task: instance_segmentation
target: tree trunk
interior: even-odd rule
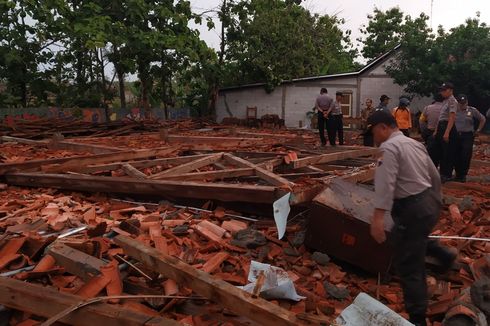
[[[99,58],[99,54],[96,49],[95,56],[99,66],[99,71],[101,78],[101,89],[103,96],[103,103],[102,103],[104,110],[106,122],[110,120],[108,108],[108,93],[109,91],[105,77],[104,64],[104,59],[102,49],[100,49],[100,56]]]
[[[138,65],[139,77],[141,85],[141,106],[143,107],[145,115],[145,118],[149,118],[150,114],[149,109],[149,74],[147,70],[147,63],[143,60],[138,60]]]
[[[114,50],[113,62],[116,72],[118,78],[120,103],[122,109],[126,109],[125,87],[124,78],[125,80],[125,73],[123,67],[121,63],[121,55],[118,47],[114,45],[113,52]]]
[[[163,51],[162,50],[161,57],[161,77],[160,75],[161,81],[161,90],[162,88],[161,95],[161,99],[164,109],[165,119],[167,120],[169,119],[167,101],[168,103],[167,91],[167,87],[165,69],[165,55]]]
[[[125,89],[125,85],[124,74],[121,70],[122,69],[117,69],[116,71],[117,73],[119,85],[119,89],[120,103],[122,109],[125,109],[126,107]]]

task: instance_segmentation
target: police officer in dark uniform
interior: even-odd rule
[[[375,190],[376,194],[375,209],[371,223],[371,235],[379,243],[386,241],[386,234],[384,230],[384,217],[390,210],[394,223],[394,227],[391,232],[394,249],[394,261],[396,271],[400,277],[404,298],[405,307],[413,324],[426,326],[425,320],[428,303],[425,263],[426,254],[435,258],[439,261],[444,269],[448,269],[454,261],[456,254],[441,246],[435,241],[429,240],[428,236],[437,222],[442,204],[441,187],[441,182],[439,174],[423,145],[417,141],[405,136],[398,128],[394,117],[389,113],[379,111],[372,114],[368,121],[368,128],[372,131],[375,143],[379,146],[382,153],[375,174]]]
[[[456,144],[457,132],[455,124],[456,113],[458,108],[458,103],[453,94],[454,86],[452,83],[444,82],[439,89],[441,96],[444,97],[443,105],[440,112],[439,120],[435,135],[436,145],[441,154],[440,167],[441,180],[443,183],[452,179],[452,173],[456,156]]]
[[[468,105],[468,100],[465,94],[460,94],[457,98],[459,104],[456,116],[455,125],[457,130],[456,151],[458,154],[455,159],[455,168],[456,176],[454,181],[461,182],[466,182],[466,177],[469,169],[472,156],[475,133],[479,133],[483,128],[486,122],[486,118],[475,108]],[[475,129],[475,120],[478,121],[478,125]]]
[[[322,146],[326,145],[325,131],[325,127],[327,127],[327,135],[328,133],[328,118],[331,111],[334,107],[334,102],[332,98],[328,94],[328,90],[325,88],[321,88],[320,94],[316,99],[315,103],[315,107],[318,112],[318,126],[319,134]]]
[[[333,103],[332,111],[331,109],[327,123],[329,141],[332,146],[336,146],[336,136],[338,133],[339,141],[339,145],[344,145],[343,126],[343,115],[341,107],[341,103],[343,94],[342,92],[336,92],[336,97]]]

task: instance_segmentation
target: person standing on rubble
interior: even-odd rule
[[[399,102],[399,106],[393,109],[393,115],[401,132],[407,137],[411,136],[410,135],[410,130],[412,127],[412,119],[410,110],[407,106],[411,103],[406,97],[402,97]]]
[[[392,114],[382,111],[374,112],[368,120],[368,128],[373,134],[375,144],[380,147],[382,157],[379,159],[375,174],[375,189],[376,197],[374,205],[375,209],[371,223],[371,236],[379,243],[386,242],[386,237],[384,219],[387,212],[391,212],[395,227],[391,230],[390,239],[393,243],[394,253],[394,266],[400,278],[403,291],[405,307],[410,317],[410,322],[418,326],[426,326],[425,320],[428,303],[425,263],[426,254],[435,258],[441,263],[441,268],[446,270],[450,268],[456,258],[456,254],[443,247],[436,241],[429,240],[428,236],[437,222],[442,205],[441,184],[439,174],[423,145],[417,141],[405,136],[398,128],[395,120]]]
[[[469,170],[471,160],[473,151],[474,135],[480,133],[486,122],[486,118],[475,108],[468,105],[468,100],[465,94],[460,94],[457,99],[459,104],[457,113],[456,114],[455,124],[457,132],[456,145],[456,156],[454,165],[456,174],[454,181],[459,182],[466,182],[466,177]],[[475,120],[479,121],[479,125],[475,128]]]
[[[373,147],[374,145],[372,134],[367,132],[367,120],[375,110],[373,106],[373,100],[369,98],[367,98],[365,102],[366,107],[361,111],[361,127],[363,131],[363,145],[366,146]]]
[[[421,127],[421,131],[422,137],[426,145],[427,150],[435,166],[438,167],[439,165],[441,155],[440,148],[436,146],[435,141],[435,131],[439,121],[439,116],[442,108],[443,102],[442,95],[438,94],[434,96],[434,102],[430,105],[426,106],[423,110],[421,115],[419,119]]]
[[[318,126],[319,134],[322,146],[326,146],[325,129],[326,127],[328,132],[327,120],[331,111],[334,107],[333,99],[328,95],[328,90],[325,88],[321,88],[320,95],[316,98],[315,107],[318,113]]]
[[[342,92],[336,92],[336,98],[333,103],[333,107],[328,118],[327,125],[327,129],[329,140],[331,146],[336,146],[336,139],[337,133],[339,138],[339,145],[344,145],[343,130],[343,115],[341,107],[342,96],[343,96]]]
[[[458,109],[458,103],[453,94],[454,90],[454,85],[448,82],[444,82],[439,89],[441,95],[444,99],[435,133],[436,147],[441,154],[440,169],[441,180],[443,183],[452,179],[452,172],[454,167],[454,163],[456,155],[456,145],[457,131],[455,124],[456,113]]]

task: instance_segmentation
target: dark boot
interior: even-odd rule
[[[439,273],[446,273],[453,265],[456,259],[458,254],[456,249],[452,248],[445,247],[440,245],[438,241],[434,240],[430,240],[427,246],[427,256],[434,257],[440,264]]]
[[[426,321],[425,316],[411,315],[409,321],[416,326],[427,326],[427,325]]]

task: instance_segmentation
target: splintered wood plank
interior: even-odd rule
[[[293,313],[265,300],[261,298],[253,298],[252,295],[224,281],[214,277],[207,273],[196,269],[180,260],[174,257],[162,254],[156,250],[128,237],[121,236],[117,236],[114,240],[117,245],[121,246],[126,254],[142,262],[153,270],[175,281],[180,285],[190,288],[199,294],[210,299],[242,316],[246,317],[256,322],[261,325],[302,325],[302,322],[297,319]]]
[[[368,182],[374,180],[375,174],[375,170],[374,166],[369,168],[365,169],[358,172],[350,173],[339,178],[341,178],[347,181],[349,181],[355,183],[361,183]]]
[[[85,281],[85,282],[89,280],[94,276],[100,274],[100,268],[106,264],[105,262],[95,257],[89,255],[83,252],[70,247],[58,241],[49,248],[49,254],[54,257],[58,266],[64,267],[66,272],[70,273],[79,277]]]
[[[123,163],[122,167],[125,172],[128,176],[131,176],[140,179],[146,179],[147,177],[147,175],[137,169],[130,164],[128,163],[124,164]]]
[[[222,159],[224,153],[218,153],[205,157],[180,165],[174,167],[156,174],[150,176],[149,179],[160,179],[163,177],[171,176],[175,176],[180,174],[187,173],[192,171],[203,167],[217,162]]]
[[[49,318],[61,312],[82,302],[84,299],[78,296],[58,291],[53,288],[20,281],[10,278],[0,277],[0,304],[15,309],[38,316]],[[128,309],[123,309],[118,305],[110,304],[103,302],[98,303],[89,305],[80,308],[61,318],[59,321],[68,325],[91,326],[97,325],[112,326],[124,325],[129,326],[153,325],[172,326],[182,325],[176,321],[160,317],[154,317]]]
[[[225,169],[216,171],[212,171],[192,173],[181,174],[176,176],[164,176],[159,179],[166,180],[194,181],[201,180],[205,180],[210,181],[219,180],[227,178],[234,178],[246,176],[255,176],[255,171],[251,168],[241,168],[237,169]]]
[[[380,151],[376,148],[365,148],[367,149],[351,150],[340,152],[325,154],[303,158],[296,160],[292,161],[293,168],[299,168],[311,165],[326,163],[346,159],[351,158],[355,158],[365,156],[369,156],[377,154]]]
[[[276,186],[287,186],[291,187],[295,185],[288,180],[275,174],[274,173],[259,166],[255,164],[249,162],[243,159],[238,157],[231,154],[226,153],[222,156],[229,162],[238,165],[238,166],[252,168],[254,169],[257,176],[262,179]]]
[[[42,170],[49,173],[64,172],[69,171],[74,172],[78,172],[81,167],[92,164],[109,163],[109,162],[124,161],[141,158],[146,158],[154,156],[164,156],[176,152],[175,148],[164,147],[162,148],[138,150],[114,153],[96,155],[89,157],[81,157],[73,158],[59,165],[47,166],[42,168]]]
[[[163,196],[169,198],[184,198],[207,199],[256,203],[272,203],[285,194],[285,191],[271,186],[264,186],[240,184],[212,183],[203,183],[187,181],[183,182],[167,180],[163,181],[157,180],[143,180],[126,177],[113,177],[59,174],[27,173],[12,173],[5,176],[8,184],[29,187],[43,187],[95,192],[135,194]]]

